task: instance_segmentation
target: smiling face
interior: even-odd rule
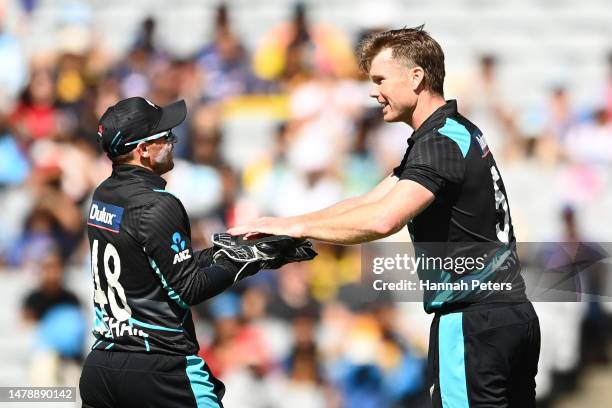
[[[416,92],[423,78],[423,70],[419,67],[415,67],[409,68],[405,62],[393,58],[391,48],[384,48],[373,58],[370,67],[369,74],[372,84],[370,91],[370,96],[376,99],[383,108],[383,119],[387,122],[404,122],[410,124],[411,116],[417,103],[418,95]]]

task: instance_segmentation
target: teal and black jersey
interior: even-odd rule
[[[479,286],[473,290],[432,290],[425,293],[425,308],[429,312],[445,307],[460,308],[471,304],[525,299],[524,281],[521,276],[507,194],[497,165],[481,131],[473,124],[458,113],[456,101],[449,101],[437,110],[409,137],[407,150],[399,166],[394,169],[393,174],[400,179],[412,180],[422,185],[435,195],[434,201],[421,213],[409,222],[408,228],[416,248],[428,256],[457,259],[485,257],[486,262],[467,272],[444,269],[421,271],[420,278],[438,282],[451,283],[462,281],[473,281],[510,283],[512,290],[484,290]],[[428,243],[447,243],[439,245]]]
[[[97,340],[92,349],[102,350],[187,355],[197,354],[199,348],[189,307],[216,295],[233,283],[237,268],[230,263],[212,264],[212,249],[196,252],[192,250],[189,220],[182,204],[177,198],[164,190],[165,182],[161,177],[142,167],[130,165],[113,166],[113,174],[95,190],[88,214],[88,229],[94,290],[93,300],[95,313],[93,331]]]

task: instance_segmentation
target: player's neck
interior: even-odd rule
[[[131,160],[124,163],[123,164],[131,165],[140,167],[158,175],[161,176],[161,174],[153,168],[150,164],[148,160],[143,160],[140,156],[136,156],[135,158]]]
[[[410,126],[416,131],[435,111],[446,103],[445,99],[440,95],[424,91],[420,94],[416,105],[408,124]]]

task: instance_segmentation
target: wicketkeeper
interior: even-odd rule
[[[186,118],[186,103],[180,101],[163,108],[143,98],[136,97],[121,101],[107,110],[100,120],[98,138],[101,146],[113,163],[113,173],[95,190],[88,214],[88,233],[91,251],[95,317],[93,330],[96,340],[85,363],[80,382],[80,391],[84,407],[220,407],[225,388],[197,353],[199,348],[189,307],[221,293],[237,281],[252,275],[263,268],[274,269],[290,262],[312,259],[316,254],[308,241],[282,236],[270,236],[247,241],[224,234],[216,234],[213,238],[214,246],[195,253],[191,246],[190,224],[185,210],[179,199],[164,189],[166,183],[160,176],[173,168],[172,151],[176,138],[171,130]]]

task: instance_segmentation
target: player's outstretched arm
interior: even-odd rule
[[[189,221],[183,207],[175,197],[163,194],[143,212],[140,219],[139,238],[152,269],[159,279],[162,287],[167,291],[169,296],[184,308],[199,303],[224,291],[238,280],[251,275],[263,268],[277,268],[286,263],[303,259],[292,260],[289,255],[298,249],[304,256],[305,261],[308,256],[313,257],[317,254],[310,248],[310,243],[303,240],[286,239],[269,237],[265,242],[241,242],[229,248],[222,248],[218,245],[197,253],[193,252],[191,245]],[[207,260],[212,256],[212,261]]]
[[[338,214],[322,214],[313,213],[300,216],[283,218],[260,218],[242,226],[231,228],[228,232],[232,234],[264,233],[275,234],[283,234],[300,238],[310,238],[337,244],[357,244],[383,238],[396,232],[404,226],[407,222],[426,208],[434,199],[433,193],[418,183],[408,180],[401,180],[386,194],[375,201],[366,203]]]
[[[323,218],[341,214],[363,205],[373,203],[379,200],[391,191],[399,179],[392,174],[391,174],[380,182],[374,189],[360,196],[348,198],[321,210],[302,215],[304,219],[310,218],[314,219],[319,218]]]

